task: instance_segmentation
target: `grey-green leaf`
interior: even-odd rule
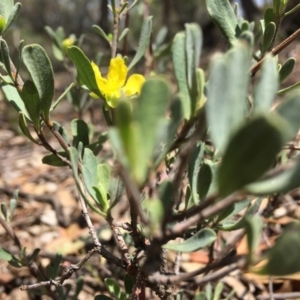
[[[208,99],[206,105],[207,119],[210,130],[210,134],[214,144],[221,153],[223,152],[229,138],[244,121],[247,114],[248,107],[247,98],[249,75],[249,69],[250,53],[249,48],[242,44],[236,44],[226,55],[215,60],[212,65],[208,90]]]
[[[5,19],[6,21],[6,23],[12,10],[14,5],[14,0],[1,0],[0,3],[0,15],[2,15]]]
[[[71,47],[67,49],[67,54],[71,60],[72,60],[76,67],[78,74],[79,77],[84,85],[86,85],[89,89],[91,91],[102,97],[104,99],[99,90],[98,87],[93,69],[89,60],[82,51],[78,47],[74,46]]]
[[[295,58],[291,57],[292,58],[287,59],[283,65],[282,66],[279,72],[279,78],[280,82],[283,82],[292,72],[295,66],[296,61]]]
[[[216,233],[212,230],[208,228],[204,228],[199,231],[194,235],[190,238],[181,243],[177,244],[169,244],[163,245],[163,249],[164,248],[180,252],[193,252],[206,247],[212,244],[216,239]]]
[[[262,50],[262,52],[261,50],[263,56],[268,51],[271,44],[272,43],[276,33],[276,26],[274,22],[269,22],[266,26],[263,37]]]
[[[14,22],[18,15],[22,6],[19,2],[15,4],[11,10],[9,15],[4,29],[2,33],[3,35],[11,25]],[[4,1],[5,3],[5,0],[1,0]]]
[[[253,103],[253,114],[270,111],[272,103],[276,95],[277,90],[278,86],[278,77],[276,68],[276,64],[273,57],[269,54],[264,60],[262,67],[261,72],[260,78],[255,88]]]
[[[28,128],[27,122],[24,114],[25,113],[19,112],[19,125],[21,130],[26,137],[34,143],[39,145],[39,144],[32,136]]]
[[[292,274],[300,271],[300,262],[299,258],[300,246],[300,241],[299,237],[300,233],[300,223],[297,222],[289,224],[283,231],[280,237],[276,240],[275,244],[266,254],[268,261],[266,265],[260,269],[257,273],[265,275],[282,276]]]
[[[113,279],[109,278],[106,278],[104,281],[107,288],[112,295],[117,299],[122,299],[124,296],[123,292],[122,292],[120,287],[117,282]]]
[[[191,102],[188,85],[187,74],[186,60],[185,39],[185,32],[178,32],[175,37],[172,46],[172,58],[175,76],[176,78],[180,95],[180,99],[182,100],[182,104],[184,117],[187,121],[191,115]]]
[[[146,161],[152,155],[160,123],[160,121],[164,116],[167,108],[169,104],[171,95],[170,92],[170,88],[165,80],[161,78],[158,77],[147,80],[143,86],[134,117],[140,126],[142,136],[143,140],[143,148],[141,149],[144,153]]]
[[[198,204],[199,200],[198,189],[198,177],[200,169],[200,166],[202,162],[204,151],[204,146],[202,143],[198,143],[195,148],[193,152],[189,161],[188,170],[188,175],[192,194],[192,198],[194,202],[194,204]]]
[[[285,193],[296,188],[300,186],[300,161],[297,160],[295,165],[288,167],[284,168],[283,171],[269,178],[258,181],[246,186],[246,191],[252,194],[257,195],[266,195],[276,193]]]
[[[223,195],[227,195],[244,186],[256,180],[270,167],[279,151],[286,141],[285,128],[289,127],[281,117],[274,115],[267,115],[255,118],[241,128],[231,139],[225,152],[222,163],[219,169],[218,176],[219,192]]]
[[[3,92],[4,92],[5,96],[7,99],[18,112],[22,112],[26,117],[29,121],[30,119],[30,118],[23,101],[19,94],[17,89],[13,86],[7,83],[2,83],[1,87]],[[9,82],[12,80],[7,76],[2,76]]]
[[[280,105],[276,108],[276,112],[283,118],[287,121],[290,127],[290,135],[288,136],[288,140],[290,140],[294,138],[298,132],[300,127],[300,120],[299,116],[300,106],[300,94],[299,90],[288,95]]]
[[[2,61],[5,67],[6,71],[8,75],[13,81],[13,77],[11,73],[10,62],[9,48],[5,40],[1,39],[0,43],[1,47],[0,46],[1,51]]]
[[[74,139],[73,142],[73,146],[78,147],[79,142],[83,142],[83,146],[85,146],[89,144],[89,128],[87,124],[82,120],[78,119],[74,119],[71,123],[71,131]]]
[[[257,215],[251,216],[253,217],[247,216],[245,219],[245,228],[247,237],[248,251],[248,260],[250,264],[255,261],[255,255],[258,247],[260,243],[262,230],[264,225],[263,221],[261,217]]]
[[[45,164],[57,167],[62,167],[69,166],[64,162],[60,159],[60,158],[53,154],[48,154],[50,155],[47,155],[42,158],[42,162]],[[59,152],[60,156],[67,158],[68,158],[68,154],[65,152]]]
[[[23,60],[28,70],[37,89],[41,103],[41,107],[44,115],[45,120],[49,120],[50,114],[49,116],[52,101],[54,94],[54,77],[51,63],[44,49],[39,45],[34,44],[23,47]]]
[[[91,150],[85,147],[84,152],[82,170],[84,181],[86,188],[90,195],[94,200],[97,200],[97,197],[96,192],[93,187],[97,187],[98,182],[97,177],[97,167],[98,163],[97,158],[96,158]]]
[[[129,66],[128,65],[128,70],[130,70],[144,55],[147,48],[149,44],[152,30],[152,16],[148,16],[150,17],[145,18],[141,30],[139,42],[137,51]]]
[[[239,33],[238,23],[237,18],[228,0],[206,0],[206,4],[208,12],[212,20],[219,28],[225,37],[229,42],[231,44],[235,43],[237,33]]]
[[[22,91],[22,98],[23,100],[30,117],[33,123],[35,129],[38,131],[40,130],[40,126],[39,122],[40,116],[40,101],[38,92],[33,82],[31,81],[26,81],[24,84]]]

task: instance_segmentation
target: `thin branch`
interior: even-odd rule
[[[6,223],[4,219],[3,220],[1,216],[0,217],[0,224],[2,225],[5,230],[9,235],[17,246],[18,246],[19,250],[22,250],[22,246],[20,241],[19,239],[12,228]]]
[[[122,255],[126,261],[128,265],[131,264],[131,259],[129,253],[128,248],[126,244],[122,234],[119,228],[119,227],[113,225],[113,219],[110,213],[109,213],[106,219],[110,225],[111,228],[114,234],[115,239],[118,246]]]
[[[270,52],[274,56],[278,54],[289,45],[297,39],[300,35],[300,29],[299,29],[296,31],[282,42]],[[266,57],[267,56],[265,56],[253,66],[251,67],[250,72],[251,76],[254,77],[257,72],[260,68]]]
[[[242,200],[245,196],[246,195],[242,192],[240,193],[235,193],[216,203],[212,206],[210,206],[203,210],[198,212],[197,214],[191,217],[186,220],[179,223],[175,225],[166,232],[166,240],[179,236],[181,236],[185,231],[187,229],[191,226],[199,222],[208,218],[213,215],[218,213],[236,202]]]
[[[272,295],[261,295],[257,296],[257,299],[260,300],[269,300],[273,299],[271,298],[272,296],[274,300],[278,300],[295,299],[299,299],[300,297],[300,292],[292,292],[290,293],[276,293]]]

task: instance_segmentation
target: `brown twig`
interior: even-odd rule
[[[272,295],[261,295],[257,296],[257,299],[260,300],[271,300],[273,296],[273,298],[274,300],[278,300],[295,299],[299,299],[300,297],[300,292],[293,292],[289,293],[276,293]]]
[[[0,217],[0,224],[2,225],[5,230],[9,235],[17,246],[18,246],[19,250],[22,250],[22,246],[20,241],[19,239],[12,228],[6,223],[4,219],[3,220],[1,216]]]
[[[299,29],[296,31],[282,42],[270,52],[274,56],[278,54],[289,45],[293,42],[294,42],[296,38],[300,36],[300,29]],[[256,64],[250,68],[250,73],[253,78],[257,72],[260,68],[265,59],[265,57],[264,57],[259,61]]]
[[[175,225],[166,232],[165,241],[182,235],[185,231],[187,229],[191,226],[199,222],[208,218],[213,215],[218,213],[224,209],[238,201],[242,200],[245,196],[246,195],[243,192],[239,193],[235,193],[216,203],[215,204],[204,209],[193,216]]]
[[[119,228],[113,224],[113,219],[110,213],[109,213],[107,217],[107,220],[114,234],[115,239],[117,244],[119,248],[121,253],[128,265],[131,264],[131,259],[129,253],[128,248],[125,242],[122,234]]]

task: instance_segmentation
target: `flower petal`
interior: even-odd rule
[[[93,69],[98,88],[101,92],[101,93],[105,94],[105,90],[107,89],[108,81],[104,78],[102,76],[99,67],[93,62],[91,62],[91,65]]]
[[[125,64],[124,60],[120,57],[116,57],[116,58],[111,59],[107,77],[109,83],[112,89],[119,89],[123,87],[125,83],[128,71],[127,67]]]
[[[139,74],[134,74],[132,75],[131,75],[127,81],[127,82],[123,89],[127,97],[128,97],[132,96],[136,94],[140,94],[141,89],[143,84],[144,84],[145,80],[144,76],[143,76]]]

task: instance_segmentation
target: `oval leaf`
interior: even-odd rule
[[[163,245],[163,249],[164,248],[172,250],[179,252],[193,252],[206,247],[212,244],[216,239],[216,233],[212,230],[208,228],[206,228],[199,231],[193,236],[190,238],[179,244],[169,244]]]
[[[219,192],[223,195],[227,195],[259,178],[271,165],[286,140],[284,129],[289,127],[283,119],[275,115],[269,115],[267,116],[261,116],[252,120],[238,131],[232,138],[225,152],[222,163],[219,169],[218,176]]]
[[[41,103],[41,107],[46,121],[51,117],[49,115],[52,101],[54,94],[54,77],[51,63],[44,49],[39,45],[34,44],[23,47],[23,59],[24,63],[28,70],[37,89]]]
[[[300,223],[292,223],[284,230],[281,236],[277,239],[275,244],[267,253],[268,263],[263,267],[256,272],[260,274],[265,274],[275,276],[282,276],[292,274],[300,271],[300,262],[299,258],[300,246],[300,241],[299,237],[300,233]]]

